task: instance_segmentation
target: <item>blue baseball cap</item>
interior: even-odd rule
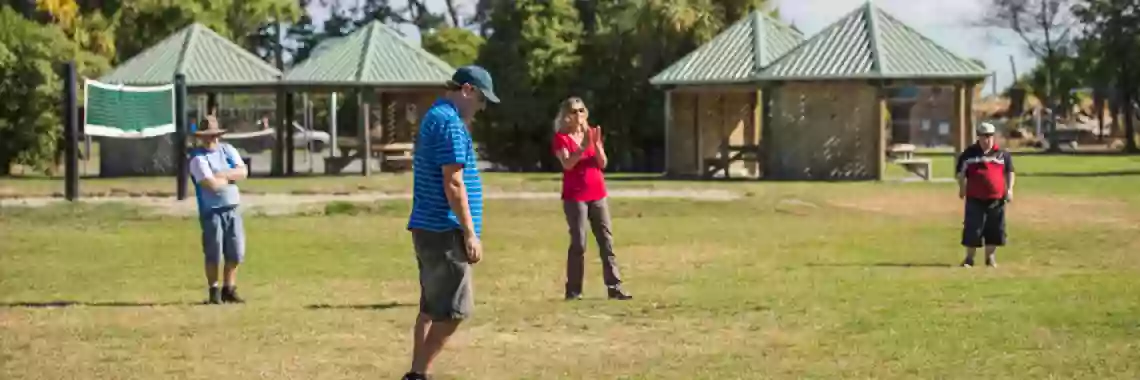
[[[493,82],[490,73],[480,66],[474,65],[469,65],[458,68],[452,77],[451,81],[458,85],[468,84],[480,90],[487,100],[494,103],[499,103],[499,99],[495,94],[493,88]]]

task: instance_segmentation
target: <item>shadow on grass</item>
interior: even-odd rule
[[[805,266],[812,267],[885,267],[908,268],[937,268],[939,267],[948,268],[955,266],[947,263],[898,263],[880,262],[878,263],[809,263]]]
[[[24,302],[0,303],[0,307],[7,308],[60,308],[81,306],[84,307],[150,307],[173,306],[185,306],[204,305],[204,302],[162,302],[158,303],[138,302],[120,302],[116,301],[108,302],[90,302],[68,301],[49,301],[47,302]]]
[[[388,302],[390,303],[370,304],[358,304],[354,305],[350,304],[344,305],[318,304],[304,306],[306,309],[315,310],[329,309],[352,310],[386,310],[395,308],[417,306],[410,304],[405,304],[397,302]]]

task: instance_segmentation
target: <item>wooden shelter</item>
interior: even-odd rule
[[[772,60],[763,60],[766,46],[780,50],[769,30],[791,30],[762,14],[753,14],[656,76],[651,83],[667,88],[667,173],[674,176],[711,176],[723,171],[727,177],[735,168],[768,179],[819,180],[856,179],[882,179],[887,165],[889,127],[888,98],[892,89],[915,86],[952,86],[954,115],[950,133],[956,150],[966,148],[972,136],[971,90],[989,74],[978,64],[953,54],[869,2]],[[750,55],[733,51],[742,45],[732,37],[743,25],[750,25],[753,44],[744,48]],[[907,157],[893,161],[929,178],[929,163]],[[716,66],[734,66],[738,69],[724,81],[712,74],[725,72],[711,64],[718,57],[726,62],[717,62]]]
[[[445,90],[445,84],[455,70],[450,65],[426,51],[405,41],[397,32],[381,22],[375,21],[325,48],[315,56],[290,69],[284,76],[282,83],[291,92],[327,92],[350,91],[355,94],[357,126],[354,137],[339,137],[335,125],[332,131],[333,145],[326,163],[326,173],[338,173],[349,163],[358,159],[362,160],[362,175],[370,175],[372,169],[371,158],[379,158],[381,170],[410,167],[414,140],[421,116]]]

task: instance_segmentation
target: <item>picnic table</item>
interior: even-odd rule
[[[371,158],[378,158],[381,172],[409,170],[412,165],[414,149],[414,143],[384,143],[374,139],[370,145]],[[337,142],[339,154],[325,160],[327,173],[338,173],[351,162],[363,157],[363,149],[358,138],[352,137],[338,137]]]
[[[908,171],[917,175],[927,181],[931,181],[932,163],[931,159],[914,158],[914,154],[916,147],[912,144],[892,144],[887,151],[887,156],[889,161],[901,166]]]
[[[718,156],[704,158],[703,162],[704,168],[704,176],[711,177],[722,170],[725,178],[731,178],[730,170],[732,163],[739,161],[742,162],[760,162],[762,149],[761,145],[746,144],[744,145],[724,145],[720,151]]]

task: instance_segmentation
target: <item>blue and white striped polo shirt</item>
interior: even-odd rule
[[[477,236],[481,234],[483,204],[481,182],[477,166],[477,161],[471,136],[455,105],[446,99],[440,99],[435,102],[422,119],[415,143],[413,167],[414,178],[413,205],[407,228],[441,232],[462,228],[460,222],[450,207],[444,189],[442,166],[450,164],[463,164],[463,178],[468,198],[468,203]]]

